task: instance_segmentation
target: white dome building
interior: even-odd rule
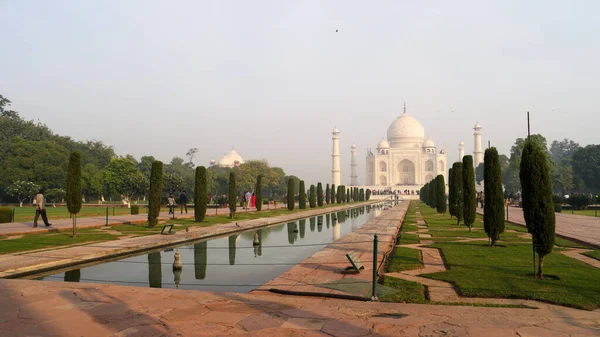
[[[218,166],[221,167],[227,167],[231,168],[236,167],[244,163],[244,161],[240,155],[233,149],[232,150],[221,158],[218,162]]]
[[[447,161],[445,151],[436,152],[436,146],[432,139],[425,138],[425,130],[416,118],[406,112],[406,105],[403,114],[395,119],[387,129],[387,141],[383,138],[378,144],[375,153],[369,151],[366,158],[367,171],[366,185],[381,189],[387,189],[403,191],[408,190],[415,193],[426,183],[434,179],[437,175],[442,174],[447,182]]]

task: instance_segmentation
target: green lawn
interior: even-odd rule
[[[391,302],[421,303],[429,303],[425,296],[425,288],[422,284],[390,277],[383,277],[379,283],[383,285],[394,289],[396,292],[392,294],[387,294],[380,297],[380,301]]]
[[[419,243],[419,239],[417,235],[415,234],[406,234],[402,233],[401,236],[399,243],[400,245],[407,244],[417,244]]]
[[[584,253],[584,255],[591,257],[595,259],[600,260],[600,250],[597,250],[593,251]]]
[[[67,231],[56,233],[29,235],[27,235],[17,239],[6,239],[0,240],[0,254],[19,252],[45,248],[53,248],[59,246],[71,245],[94,241],[108,241],[118,239],[118,236],[85,229],[78,230],[76,238],[72,238],[72,233]]]
[[[546,256],[544,264],[545,280],[539,280],[533,277],[532,254],[530,244],[525,244],[531,239],[517,238],[519,234],[526,232],[525,228],[511,225],[506,227],[516,230],[520,233],[503,233],[500,238],[499,247],[489,248],[487,241],[457,242],[437,242],[430,247],[441,249],[449,270],[445,272],[423,275],[430,278],[454,283],[461,294],[470,297],[518,298],[538,300],[583,309],[591,310],[600,308],[600,270],[584,263],[555,252]],[[448,238],[455,236],[486,237],[482,230],[470,233],[466,230],[452,231],[443,229],[444,225],[447,229],[456,228],[456,221],[438,213],[422,204],[420,209],[428,224],[435,223],[437,229],[428,231],[435,237]],[[580,245],[569,240],[557,238],[556,244],[562,247],[579,247]],[[477,222],[474,228],[481,228],[482,224]]]
[[[396,247],[392,256],[390,263],[388,267],[388,271],[393,272],[397,272],[406,270],[417,269],[424,267],[421,261],[420,250],[402,247]]]
[[[35,214],[35,207],[15,207],[15,222],[33,221]],[[50,222],[54,219],[62,219],[71,217],[66,207],[57,207],[55,208],[50,205],[47,205],[47,214]],[[106,216],[106,207],[82,207],[78,217],[83,217]],[[130,215],[130,209],[125,207],[115,207],[114,209],[115,215]],[[113,215],[113,207],[109,207],[109,217]],[[140,207],[140,213],[144,213],[144,209]],[[41,221],[41,217],[40,219],[37,221]]]

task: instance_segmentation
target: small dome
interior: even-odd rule
[[[229,153],[224,156],[219,160],[218,165],[221,167],[232,167],[240,165],[244,163],[244,161],[240,155],[234,150],[232,149]]]
[[[353,143],[351,147],[351,149],[356,149],[357,148],[356,144]]]
[[[459,144],[459,145],[464,146],[464,142],[462,140]]]
[[[390,147],[389,143],[384,139],[383,139],[378,143],[377,148],[380,149],[384,149],[384,148],[386,149]]]
[[[423,147],[435,147],[435,146],[434,142],[430,139],[427,138],[423,143]]]
[[[210,159],[210,165],[212,166],[216,164],[216,160],[212,159],[211,161]]]
[[[336,135],[339,134],[339,129],[338,131],[337,127],[334,127],[332,134]]]
[[[481,129],[482,128],[480,124],[477,122],[476,123],[476,124],[474,128],[475,129]]]
[[[402,115],[392,122],[388,129],[387,134],[387,138],[390,143],[394,144],[417,141],[422,141],[424,137],[424,129],[422,125],[413,117],[407,113],[405,111]]]

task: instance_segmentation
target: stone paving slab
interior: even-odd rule
[[[0,255],[0,278],[24,276],[31,273],[71,266],[77,264],[90,263],[102,259],[137,253],[155,248],[181,244],[190,241],[226,235],[238,232],[317,215],[338,211],[370,204],[374,202],[368,202],[317,209],[309,209],[305,211],[266,218],[261,218],[231,223],[218,224],[207,227],[192,227],[189,232],[180,231],[173,235],[150,235],[121,240],[101,242],[92,244],[53,249],[49,251],[42,251],[24,252]]]
[[[563,213],[555,213],[556,217],[556,234],[563,237],[585,243],[594,247],[600,250],[600,217],[596,217],[580,215],[576,215]],[[521,208],[511,206],[509,209],[508,221],[520,225],[524,226],[526,225]],[[483,208],[478,208],[476,213],[483,214]]]
[[[166,337],[185,336],[336,336],[411,336],[418,337],[451,336],[484,337],[493,336],[600,336],[600,311],[591,312],[543,304],[537,309],[496,308],[368,302],[312,297],[283,296],[265,292],[259,294],[212,293],[201,291],[131,287],[101,284],[89,284],[17,280],[0,280],[0,336],[162,336]]]
[[[300,292],[314,292],[328,294],[333,292],[342,294],[342,291],[337,291],[317,286],[321,284],[328,283],[344,279],[352,281],[371,280],[373,268],[373,235],[378,234],[379,241],[378,246],[377,265],[379,266],[385,254],[394,245],[394,238],[406,214],[410,202],[405,201],[376,217],[353,232],[347,234],[287,271],[263,285],[259,290],[263,291],[271,289]],[[356,252],[365,267],[359,274],[342,274],[341,271],[350,264],[345,255],[351,251]]]

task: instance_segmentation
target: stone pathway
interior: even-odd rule
[[[587,256],[582,254],[584,253],[592,251],[593,250],[581,249],[570,249],[566,250],[563,250],[559,251],[559,253],[575,259],[585,263],[594,267],[600,269],[600,261],[596,259]]]
[[[98,284],[88,284],[18,280],[0,280],[0,336],[21,336],[102,337],[106,336],[123,337],[230,336],[285,337],[316,336],[331,337],[374,336],[434,337],[440,336],[469,337],[547,337],[552,336],[567,337],[600,336],[600,311],[591,312],[543,304],[537,309],[496,308],[368,302],[268,294],[257,296],[253,294],[213,293],[201,291],[146,288]]]

